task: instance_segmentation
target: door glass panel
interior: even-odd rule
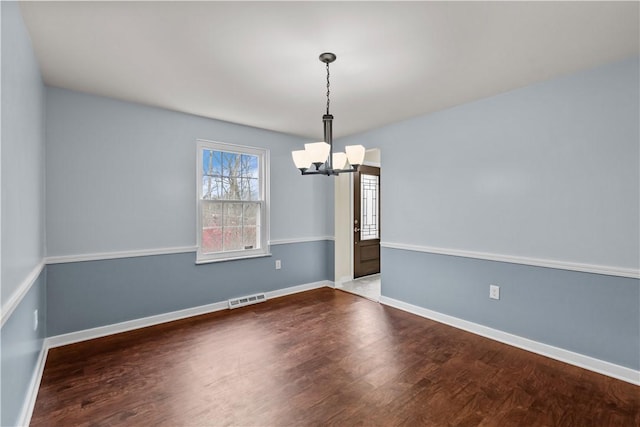
[[[365,240],[378,239],[379,237],[379,177],[374,175],[360,174],[361,190],[361,205],[360,240]]]

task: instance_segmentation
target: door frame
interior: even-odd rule
[[[350,280],[354,280],[354,237],[353,228],[354,206],[354,189],[353,176],[351,173],[349,176],[349,188],[350,208],[349,212],[350,218],[350,224],[351,226],[349,235],[350,255]],[[381,162],[373,162],[365,160],[362,165],[368,166],[377,167],[381,169]],[[381,210],[381,205],[379,205],[379,210]]]
[[[354,272],[354,257],[353,214],[354,210],[353,201],[353,174],[347,173],[336,176],[336,184],[335,188],[339,190],[334,192],[334,249],[334,265],[333,278],[335,287],[340,287],[342,284],[353,280]],[[381,149],[377,147],[372,147],[367,149],[366,158],[362,165],[378,167],[381,168]]]

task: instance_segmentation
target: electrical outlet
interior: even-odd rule
[[[281,260],[276,260],[275,263],[275,269],[277,270],[281,269]]]
[[[490,290],[489,297],[492,299],[499,300],[500,298],[500,287],[497,285],[490,285]]]
[[[38,310],[36,309],[33,314],[33,327],[34,331],[37,331],[38,327]]]

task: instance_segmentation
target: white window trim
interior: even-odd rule
[[[197,153],[196,158],[196,218],[196,231],[197,241],[196,264],[201,264],[225,261],[271,256],[270,249],[270,153],[269,149],[198,139],[196,146]],[[259,158],[260,182],[260,188],[263,195],[261,204],[265,207],[261,211],[260,241],[261,247],[257,249],[232,251],[207,254],[202,252],[202,221],[201,212],[202,170],[203,153],[205,149],[243,154],[250,154],[255,155]]]

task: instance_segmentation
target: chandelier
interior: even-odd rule
[[[329,113],[330,99],[329,64],[336,60],[336,55],[332,53],[322,53],[319,57],[320,61],[326,64],[327,80],[327,93],[326,114],[323,115],[324,133],[324,141],[305,144],[305,150],[292,151],[292,156],[295,166],[301,171],[302,175],[337,175],[341,173],[350,173],[358,171],[358,166],[362,164],[365,156],[365,147],[361,145],[345,146],[345,152],[333,153],[332,138],[332,127],[333,115]],[[313,165],[315,169],[310,168]]]

